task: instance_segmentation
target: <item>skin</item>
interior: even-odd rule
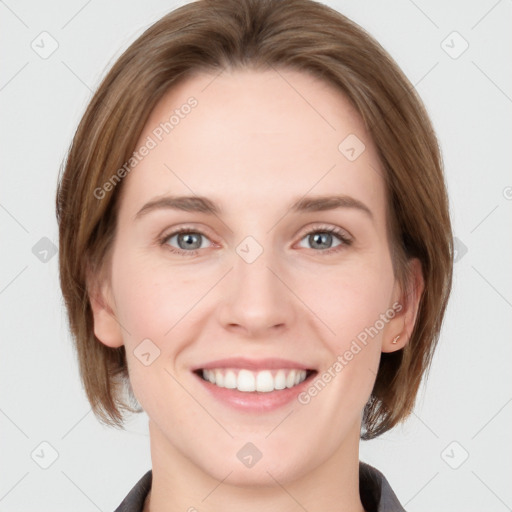
[[[423,286],[419,262],[410,260],[415,277],[410,290],[402,290],[394,276],[386,227],[386,198],[381,164],[363,121],[339,89],[299,71],[224,71],[219,75],[201,73],[172,88],[153,110],[136,147],[192,95],[199,103],[124,179],[117,229],[106,278],[96,280],[91,295],[97,339],[112,348],[125,344],[130,378],[135,395],[149,417],[153,486],[144,509],[154,512],[196,509],[203,511],[260,510],[363,511],[358,489],[359,437],[362,411],[371,393],[382,352],[399,351],[409,340]],[[220,358],[239,356],[254,358],[278,357],[303,362],[323,373],[365,328],[370,326],[397,301],[404,306],[307,406],[294,401],[278,410],[259,414],[242,412],[211,398],[190,368]],[[206,196],[223,210],[218,216],[163,208],[134,218],[146,202],[169,195]],[[373,215],[348,207],[316,212],[291,212],[288,205],[302,196],[349,195],[365,204]],[[177,236],[159,245],[158,239],[182,226],[204,233],[201,248],[193,255],[172,253],[170,247],[180,249]],[[322,232],[324,227],[339,227],[353,242],[348,246],[333,236],[330,254],[314,245],[307,232]],[[367,147],[353,163],[337,147],[348,134],[355,134]],[[249,264],[235,250],[248,235],[254,238],[264,251]],[[249,441],[261,451],[262,459],[250,469],[241,463],[235,454]],[[147,367],[133,354],[138,345],[147,337],[161,352]],[[411,300],[401,301],[407,292]]]

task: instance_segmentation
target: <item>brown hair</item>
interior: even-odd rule
[[[385,174],[388,199],[388,227],[396,276],[403,285],[409,283],[407,259],[415,256],[421,261],[425,286],[410,341],[402,350],[382,354],[379,370],[371,396],[364,409],[361,439],[370,439],[385,432],[407,417],[412,410],[422,377],[428,371],[437,342],[452,282],[452,234],[441,159],[437,141],[426,111],[414,88],[396,64],[380,45],[359,26],[328,6],[309,0],[202,0],[181,6],[154,24],[125,51],[105,77],[87,108],[74,137],[57,191],[57,213],[60,237],[60,280],[79,361],[81,379],[94,412],[101,422],[122,428],[124,411],[137,411],[130,402],[134,398],[129,381],[124,347],[112,349],[95,338],[88,289],[88,271],[99,273],[112,245],[122,181],[102,198],[95,194],[131,156],[147,118],[163,94],[179,81],[198,71],[218,72],[227,68],[290,69],[306,72],[335,85],[350,100],[362,117],[378,150]],[[127,390],[129,398],[121,396]]]

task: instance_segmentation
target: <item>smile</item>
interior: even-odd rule
[[[254,371],[236,368],[213,368],[211,369],[203,369],[198,372],[203,379],[220,388],[235,389],[241,392],[247,393],[260,392],[266,393],[278,390],[282,390],[296,386],[302,383],[313,371],[301,369],[281,369]]]

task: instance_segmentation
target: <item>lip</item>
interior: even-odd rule
[[[197,367],[192,370],[194,375],[208,395],[220,403],[240,412],[253,413],[271,412],[295,401],[298,395],[310,385],[312,379],[318,372],[310,367],[295,361],[274,358],[266,359],[228,358],[209,362]],[[203,379],[199,372],[203,369],[214,369],[217,368],[237,368],[255,371],[277,369],[293,369],[308,370],[308,377],[299,384],[290,388],[268,392],[242,392],[235,389],[222,388]]]
[[[245,369],[255,371],[277,369],[289,369],[312,370],[311,366],[306,365],[295,361],[277,358],[254,359],[244,358],[227,358],[213,361],[199,365],[191,370],[195,372],[202,369],[232,368]]]

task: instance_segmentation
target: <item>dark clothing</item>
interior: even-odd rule
[[[367,512],[406,512],[400,503],[385,477],[380,471],[366,463],[360,461],[359,466],[360,496],[363,506]],[[132,489],[115,511],[116,512],[142,512],[145,499],[150,490],[152,481],[152,470],[149,470],[138,482]]]

